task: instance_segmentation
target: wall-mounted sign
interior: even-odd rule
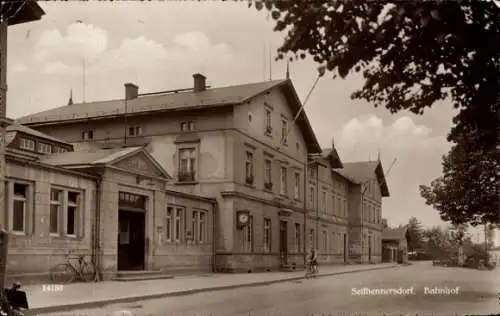
[[[250,218],[249,213],[248,211],[238,211],[237,214],[237,225],[240,229],[241,228],[247,225],[249,221]]]

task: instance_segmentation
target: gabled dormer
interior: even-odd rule
[[[73,145],[70,144],[58,139],[19,124],[12,124],[7,127],[6,134],[6,142],[7,148],[21,152],[30,155],[43,155],[73,151]]]

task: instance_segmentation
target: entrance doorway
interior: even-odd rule
[[[344,262],[347,262],[348,260],[348,251],[347,238],[347,234],[343,234],[343,246]]]
[[[372,254],[372,236],[369,236],[368,239],[368,261],[371,262]]]
[[[288,242],[287,235],[287,221],[280,220],[280,235],[279,244],[281,264],[285,266],[288,262],[287,259],[288,249],[288,245],[287,240]]]
[[[119,271],[144,270],[145,268],[146,241],[145,230],[145,197],[126,193],[120,192],[118,219],[118,238],[117,261],[117,267]]]

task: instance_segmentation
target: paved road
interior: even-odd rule
[[[428,263],[418,263],[411,266],[385,270],[333,276],[301,281],[283,283],[266,286],[214,292],[152,300],[134,303],[112,305],[105,308],[73,311],[69,313],[58,313],[58,315],[128,315],[119,311],[128,310],[134,315],[180,315],[184,316],[203,315],[231,316],[266,315],[309,315],[313,314],[326,315],[416,315],[445,315],[473,313],[478,314],[488,314],[500,311],[500,306],[497,293],[500,288],[499,270],[481,271],[458,268],[433,267]],[[356,295],[352,292],[363,288],[372,289],[413,289],[413,294],[403,295],[394,294],[364,295]],[[458,294],[425,295],[424,287],[458,289]]]

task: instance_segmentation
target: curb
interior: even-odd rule
[[[66,312],[78,309],[101,308],[109,305],[121,303],[129,303],[133,302],[163,298],[167,297],[182,296],[196,294],[204,292],[219,291],[239,288],[261,286],[287,282],[301,280],[305,279],[305,276],[298,276],[289,278],[252,282],[254,283],[248,283],[202,288],[160,293],[145,295],[107,299],[99,301],[93,301],[43,307],[30,309],[25,312],[25,316],[59,312]],[[318,274],[315,278],[337,275],[364,272],[376,270],[389,269],[399,267],[398,265],[394,265],[395,266],[369,268],[364,269],[336,272],[322,274]]]

